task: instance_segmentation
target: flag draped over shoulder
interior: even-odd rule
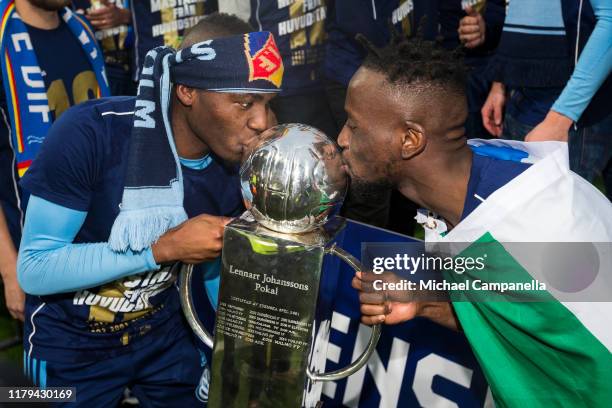
[[[446,271],[445,280],[459,283],[478,278],[479,284],[504,281],[528,283],[541,276],[548,265],[556,265],[554,255],[563,255],[563,243],[579,243],[577,254],[587,257],[575,274],[590,270],[589,276],[574,276],[578,282],[589,281],[575,290],[563,291],[563,285],[549,285],[546,290],[517,291],[509,290],[499,297],[499,292],[467,291],[451,294],[454,310],[491,387],[497,406],[546,407],[568,406],[602,407],[612,405],[612,305],[609,301],[612,267],[610,248],[612,240],[612,204],[589,183],[568,169],[567,145],[555,142],[527,143],[498,140],[494,141],[472,140],[469,144],[491,148],[512,149],[525,152],[523,161],[534,163],[528,169],[491,195],[444,237],[432,230],[425,234],[429,247],[449,245],[454,255],[465,257],[487,254],[486,270],[461,273]],[[541,251],[543,247],[556,245],[560,251]],[[562,268],[545,270],[544,275],[554,272]],[[603,291],[609,293],[603,297],[595,295]],[[555,277],[548,275],[550,281],[555,282]]]

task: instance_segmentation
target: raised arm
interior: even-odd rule
[[[612,70],[612,2],[605,0],[590,0],[597,20],[596,24],[578,60],[572,75],[561,94],[553,106],[552,110],[567,117],[573,121],[577,121],[580,117],[601,85],[610,74]]]
[[[573,122],[578,121],[601,85],[610,74],[612,67],[612,3],[606,0],[590,0],[595,14],[597,22],[579,58],[573,74],[544,120],[526,136],[526,141],[542,141],[551,140],[568,141],[568,132]]]

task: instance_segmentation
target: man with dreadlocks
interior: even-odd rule
[[[442,271],[445,282],[465,285],[497,282],[524,283],[547,273],[548,286],[526,291],[509,289],[505,292],[449,289],[450,302],[428,301],[427,293],[385,291],[381,284],[399,277],[387,274],[357,273],[352,285],[360,291],[362,321],[367,324],[394,324],[417,317],[426,317],[453,329],[464,331],[489,383],[497,406],[606,406],[612,399],[612,332],[609,273],[612,269],[609,244],[605,253],[590,242],[612,242],[612,206],[602,194],[568,168],[567,145],[559,142],[526,143],[513,141],[467,139],[464,128],[467,112],[463,68],[456,56],[422,39],[393,44],[381,50],[369,46],[370,54],[350,82],[345,107],[348,119],[338,140],[346,167],[356,190],[370,196],[382,188],[394,187],[407,197],[430,211],[417,214],[417,221],[424,224],[427,248],[449,247],[451,256],[486,256],[484,270]],[[538,252],[536,244],[529,244],[526,251],[506,242],[547,242],[554,250],[548,255]],[[581,260],[577,269],[558,261],[565,249]],[[559,246],[561,242],[582,242],[577,246]],[[592,282],[585,282],[587,271]]]
[[[197,403],[195,390],[204,365],[180,312],[178,293],[175,287],[177,261],[195,264],[216,259],[220,254],[224,224],[243,211],[236,165],[247,145],[269,126],[269,102],[280,89],[284,69],[272,35],[266,32],[251,33],[251,26],[232,16],[217,14],[205,18],[185,38],[180,51],[162,46],[149,51],[142,71],[137,98],[115,97],[82,104],[66,112],[52,128],[36,160],[21,184],[31,193],[18,265],[18,278],[28,297],[26,327],[28,374],[40,387],[75,386],[78,406],[116,406],[128,384],[143,406],[192,406]],[[208,385],[203,382],[197,396],[205,399]]]

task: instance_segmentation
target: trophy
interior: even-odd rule
[[[208,407],[319,407],[323,381],[333,381],[349,376],[364,366],[374,350],[380,336],[380,326],[374,326],[369,342],[363,354],[347,367],[333,372],[324,373],[331,320],[338,283],[340,262],[344,261],[356,271],[363,269],[357,260],[339,247],[348,221],[338,216],[347,187],[347,180],[336,144],[316,129],[300,124],[278,125],[264,132],[242,165],[240,172],[242,194],[248,211],[226,226],[224,234],[219,298],[213,339],[195,314],[190,288],[192,265],[183,265],[180,282],[181,302],[189,324],[202,341],[213,348]]]

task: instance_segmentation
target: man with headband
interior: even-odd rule
[[[149,52],[142,74],[137,98],[117,97],[86,103],[69,110],[53,127],[36,161],[21,184],[31,193],[18,267],[19,281],[29,296],[27,304],[27,372],[38,386],[75,386],[78,404],[101,406],[115,406],[128,383],[143,406],[192,406],[196,401],[194,392],[203,369],[191,335],[182,317],[176,286],[176,260],[195,264],[216,259],[220,254],[224,224],[243,211],[236,166],[246,146],[268,127],[269,102],[280,89],[284,69],[271,33],[249,33],[251,27],[235,17],[219,14],[206,17],[185,38],[180,52],[161,46]]]

